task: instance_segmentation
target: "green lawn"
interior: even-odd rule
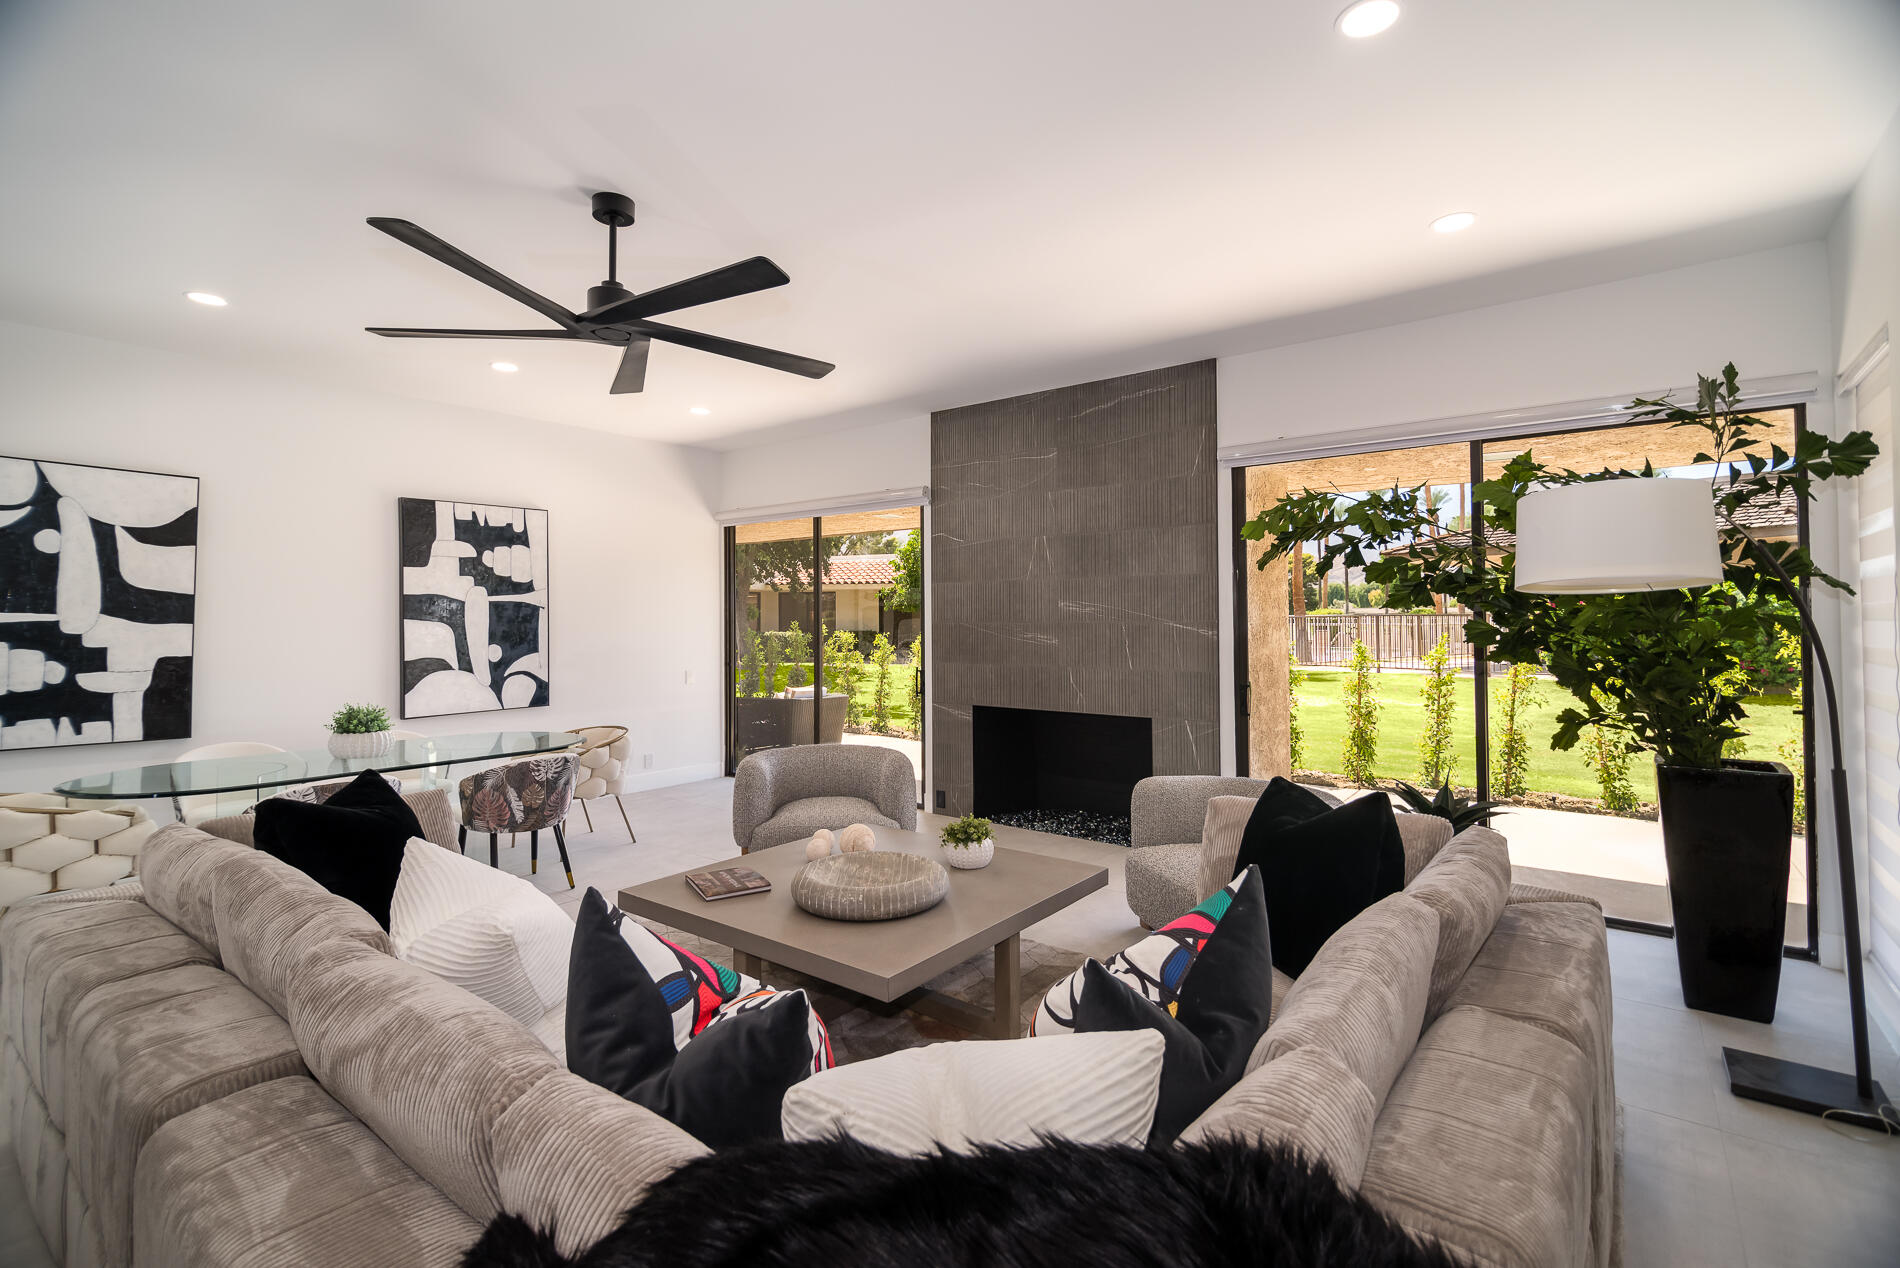
[[[1418,783],[1418,748],[1425,721],[1419,692],[1426,679],[1422,673],[1386,673],[1373,675],[1381,707],[1376,774]],[[1595,799],[1598,792],[1595,776],[1583,762],[1581,744],[1567,752],[1552,751],[1548,742],[1558,713],[1569,704],[1571,696],[1548,680],[1538,681],[1537,700],[1529,711],[1530,789]],[[1339,770],[1345,729],[1344,689],[1347,670],[1307,669],[1297,695],[1299,720],[1305,734],[1303,768],[1331,772]],[[1801,719],[1794,714],[1792,696],[1750,698],[1748,705],[1751,735],[1746,756],[1772,759],[1783,741],[1800,733]],[[1460,678],[1459,707],[1453,719],[1457,746],[1457,781],[1470,786],[1475,777],[1475,708],[1469,678]],[[1654,771],[1647,754],[1635,754],[1630,763],[1631,780],[1640,800],[1655,801]],[[1498,680],[1493,680],[1492,724],[1496,728]]]
[[[912,708],[911,690],[915,675],[915,668],[908,664],[895,663],[890,667],[888,703],[893,732],[903,732],[915,736],[919,734],[916,717]],[[875,667],[867,663],[857,682],[854,695],[862,711],[865,729],[869,730],[873,716],[876,679]],[[782,692],[788,688],[791,665],[782,662],[777,673],[776,690]],[[807,661],[803,666],[805,683],[810,684],[812,665]]]

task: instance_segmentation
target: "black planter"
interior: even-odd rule
[[[1793,816],[1794,777],[1786,766],[1772,762],[1729,760],[1716,770],[1657,765],[1657,779],[1680,976],[1685,1003],[1692,1008],[1764,1023],[1774,1018],[1783,951]]]

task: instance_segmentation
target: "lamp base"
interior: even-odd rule
[[[1834,1120],[1894,1134],[1897,1120],[1881,1118],[1881,1107],[1893,1108],[1877,1080],[1872,1083],[1872,1098],[1859,1096],[1855,1076],[1805,1064],[1726,1047],[1722,1051],[1733,1095],[1815,1115],[1832,1114]]]

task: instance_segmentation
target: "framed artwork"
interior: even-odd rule
[[[548,516],[547,510],[401,497],[398,508],[401,591],[401,717],[412,718],[542,706],[550,703],[550,650]]]
[[[195,477],[0,456],[0,748],[12,749],[185,738],[191,735],[199,480]]]

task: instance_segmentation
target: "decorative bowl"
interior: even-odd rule
[[[942,842],[939,846],[940,856],[948,866],[965,870],[981,869],[992,861],[995,847],[993,838],[986,838],[977,844],[965,846],[953,846]]]
[[[925,857],[892,851],[864,851],[826,856],[803,864],[791,879],[790,892],[795,905],[816,916],[842,921],[875,921],[893,919],[925,911],[941,902],[948,890],[948,877],[942,865]]]
[[[379,758],[388,754],[393,746],[393,736],[386,730],[377,732],[355,733],[332,733],[328,738],[326,747],[332,756],[341,759]]]

